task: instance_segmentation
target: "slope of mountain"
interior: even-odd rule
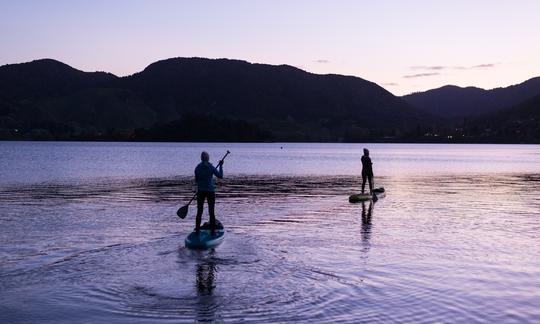
[[[428,116],[372,82],[349,76],[312,74],[290,66],[273,66],[226,59],[176,58],[153,63],[141,72],[124,78],[101,72],[81,72],[55,60],[43,60],[0,67],[0,138],[102,139],[146,139],[143,134],[165,138],[175,124],[177,128],[188,119],[192,127],[214,125],[217,119],[231,126],[220,128],[222,133],[211,132],[213,140],[220,140],[235,125],[246,125],[250,132],[238,133],[237,137],[250,136],[280,140],[320,140],[327,141],[364,139],[399,135],[430,120]]]
[[[415,93],[401,97],[406,101],[413,106],[437,116],[449,118],[477,116],[497,111],[506,108],[514,106],[530,98],[540,94],[540,77],[536,77],[528,80],[522,83],[504,88],[499,88],[488,90],[472,87],[463,88],[455,86],[446,86],[424,92]]]
[[[525,120],[536,121],[540,121],[540,94],[514,107],[507,109],[503,110],[498,114],[500,118],[508,120],[510,118],[523,121]],[[537,124],[540,126],[540,123]]]
[[[41,59],[27,63],[13,64],[0,66],[0,98],[16,100],[17,99],[25,99],[68,95],[82,89],[106,86],[118,78],[110,73],[100,72],[85,72],[77,70],[63,63],[50,59]]]
[[[425,116],[377,85],[359,78],[339,75],[315,75],[287,65],[275,66],[249,63],[244,61],[221,59],[215,60],[199,58],[176,58],[153,63],[143,71],[123,80],[124,86],[143,94],[146,101],[167,117],[171,110],[163,111],[159,110],[174,107],[174,111],[179,115],[187,111],[201,111],[253,119],[293,119],[297,121],[312,121],[318,119],[350,118],[364,127],[384,127],[401,125],[413,122]]]
[[[468,136],[474,136],[478,138],[491,138],[493,142],[506,143],[540,143],[540,94],[523,102],[513,107],[496,112],[471,121],[466,124],[465,129]]]
[[[109,73],[101,72],[85,72],[77,70],[63,63],[50,59],[43,59],[25,63],[0,66],[0,138],[53,139],[95,138],[113,130],[127,135],[134,126],[142,127],[150,125],[149,121],[154,121],[154,114],[138,96],[127,89],[117,88],[119,78]]]

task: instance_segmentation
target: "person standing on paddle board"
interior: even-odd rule
[[[369,182],[369,194],[372,195],[373,193],[373,177],[372,162],[369,156],[369,150],[366,148],[363,149],[364,154],[361,159],[362,165],[362,194],[364,194],[366,181],[367,179]]]
[[[218,168],[214,167],[209,161],[209,154],[204,151],[201,154],[201,161],[195,169],[195,179],[198,187],[197,194],[197,205],[196,224],[195,231],[198,233],[200,229],[201,220],[203,211],[204,201],[207,200],[210,219],[211,230],[214,234],[216,223],[214,211],[215,203],[215,187],[214,176],[223,179],[223,160],[220,160],[218,164]]]

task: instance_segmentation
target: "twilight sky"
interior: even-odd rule
[[[0,65],[30,61],[39,58],[53,58],[85,71],[106,71],[122,76],[138,72],[154,61],[172,57],[190,57],[231,58],[270,64],[289,64],[314,73],[333,73],[357,76],[377,83],[396,95],[426,90],[448,84],[491,88],[515,84],[540,75],[540,1],[462,0],[443,1],[387,0],[369,1],[267,0],[226,1],[136,0],[0,0]]]

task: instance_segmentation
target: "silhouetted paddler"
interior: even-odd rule
[[[211,232],[214,233],[216,225],[214,209],[215,205],[215,189],[214,176],[223,179],[223,160],[220,160],[218,164],[218,170],[209,161],[209,154],[204,151],[201,154],[201,161],[195,169],[195,179],[197,183],[198,190],[197,191],[197,205],[196,224],[195,231],[199,233],[205,198],[207,200],[210,219]]]
[[[366,181],[367,179],[369,182],[369,194],[372,195],[373,193],[373,177],[372,162],[369,156],[369,151],[367,148],[363,148],[364,154],[361,159],[362,165],[362,194],[364,194]]]

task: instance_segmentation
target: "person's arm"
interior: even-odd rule
[[[223,168],[222,163],[220,163],[218,164],[218,168],[217,170],[214,166],[213,169],[213,174],[220,179],[223,179]]]

